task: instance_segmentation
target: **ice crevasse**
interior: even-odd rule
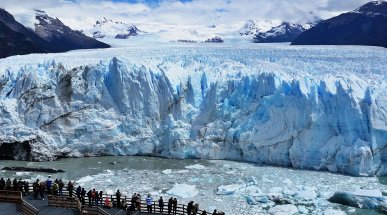
[[[325,170],[360,176],[387,175],[387,84],[384,72],[370,76],[350,72],[344,75],[323,74],[318,75],[303,73],[293,76],[292,63],[279,57],[251,62],[219,56],[188,55],[166,55],[144,63],[136,58],[112,57],[93,64],[78,66],[70,66],[54,61],[5,69],[0,72],[0,157],[8,159],[35,160],[52,160],[61,157],[70,157],[106,155],[154,155],[175,158],[193,158],[237,160],[305,169]],[[341,62],[332,62],[331,66]]]

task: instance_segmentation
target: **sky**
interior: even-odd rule
[[[57,17],[70,26],[77,28],[80,23],[93,22],[104,17],[118,21],[123,21],[127,23],[146,23],[154,25],[167,25],[171,26],[176,25],[204,26],[213,25],[239,25],[251,19],[254,20],[277,20],[297,22],[301,23],[311,19],[316,16],[321,18],[326,19],[344,12],[353,10],[370,0],[41,0],[37,1],[33,0],[0,0],[0,7],[12,12],[22,12],[27,10],[38,9],[43,10],[52,15]]]

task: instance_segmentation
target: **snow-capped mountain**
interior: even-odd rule
[[[314,25],[309,23],[304,25],[286,22],[282,22],[277,20],[270,20],[258,21],[248,20],[242,28],[238,31],[241,36],[250,38],[256,43],[262,43],[285,42],[290,42],[300,34],[311,27],[309,26]]]
[[[258,33],[263,33],[268,31],[274,27],[279,26],[281,23],[281,21],[275,20],[248,20],[244,25],[238,32],[241,36],[247,36],[252,38],[252,37]]]
[[[14,55],[19,55],[33,53],[39,53],[50,52],[51,48],[49,43],[41,38],[32,30],[24,26],[16,21],[12,15],[3,9],[0,8],[0,33],[1,37],[0,42],[0,58],[2,58]]]
[[[273,27],[269,30],[265,32],[261,32],[257,31],[257,32],[253,37],[253,41],[256,43],[263,43],[284,42],[290,42],[292,41],[303,32],[306,30],[303,25],[290,23],[286,22],[282,22],[280,25]]]
[[[89,31],[89,35],[95,38],[108,38],[125,39],[145,33],[137,28],[136,26],[132,24],[128,24],[123,22],[119,22],[108,19],[104,17],[103,19],[96,21],[96,22],[90,30],[87,30],[88,33]]]
[[[321,22],[317,25],[302,34],[293,41],[292,45],[361,45],[380,46],[387,47],[387,2],[385,1],[372,1],[351,12],[345,13],[327,20]]]
[[[0,17],[2,38],[0,44],[0,57],[5,57],[17,54],[44,53],[47,52],[60,52],[78,49],[101,48],[106,48],[111,46],[89,37],[78,31],[75,31],[62,23],[59,19],[53,18],[45,13],[44,11],[36,10],[29,13],[21,14],[17,14],[16,19],[9,13],[3,9],[0,9]]]

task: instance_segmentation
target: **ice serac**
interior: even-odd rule
[[[360,176],[387,175],[387,111],[386,78],[383,72],[378,73],[376,68],[383,68],[383,60],[375,60],[373,65],[369,65],[373,73],[323,74],[318,75],[308,74],[291,76],[292,70],[301,64],[308,69],[342,68],[343,63],[339,61],[306,63],[302,60],[294,64],[281,57],[281,51],[251,52],[252,56],[265,60],[252,62],[237,57],[239,52],[247,55],[251,51],[222,50],[219,55],[209,53],[207,57],[197,50],[180,51],[176,55],[170,54],[159,57],[149,52],[154,58],[147,62],[141,53],[138,62],[134,58],[117,57],[86,66],[69,67],[53,62],[8,69],[0,74],[0,158],[8,158],[34,160],[48,160],[60,157],[73,157],[89,155],[153,155],[177,158],[194,158],[239,160],[306,169],[325,170]],[[299,59],[299,49],[285,54]],[[356,63],[347,61],[346,69],[357,68]]]

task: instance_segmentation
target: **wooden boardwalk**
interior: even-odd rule
[[[81,205],[77,197],[68,197],[68,191],[63,192],[64,196],[54,196],[45,194],[43,199],[36,199],[31,195],[24,196],[18,191],[0,191],[0,214],[15,215],[21,214],[26,215],[78,215],[82,214],[93,215],[125,215],[129,214],[136,215],[148,214],[146,215],[158,214],[159,208],[158,204],[154,201],[152,205],[153,213],[146,213],[147,204],[143,199],[141,202],[141,212],[137,211],[130,213],[125,210],[114,207],[110,209],[94,206],[90,207],[87,205]],[[178,204],[177,206],[176,215],[187,215],[187,205]],[[104,194],[103,199],[108,198],[113,202],[117,202],[116,196]],[[123,196],[120,201],[130,206],[130,199],[125,196]],[[164,214],[168,214],[167,203],[165,201]],[[86,197],[86,203],[88,203],[87,195]],[[203,213],[200,210],[198,214]]]

